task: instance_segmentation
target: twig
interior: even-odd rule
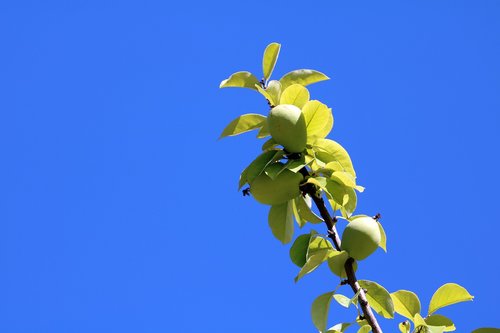
[[[373,333],[382,333],[382,330],[368,302],[365,291],[360,286],[357,280],[353,267],[354,259],[350,258],[345,262],[345,267],[347,278],[347,282],[355,294],[359,292],[358,296],[358,300],[363,312],[365,318],[371,327]],[[335,248],[339,251],[341,251],[341,241],[335,226],[336,219],[331,217],[331,216],[327,209],[323,198],[316,193],[316,188],[311,184],[306,184],[302,188],[303,192],[309,194],[317,207],[327,227],[328,232],[328,236],[333,242]],[[300,172],[304,175],[308,174],[307,169],[303,168]]]

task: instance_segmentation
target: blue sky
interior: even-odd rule
[[[3,1],[0,6],[0,136],[2,157],[0,167],[0,331],[8,333],[79,332],[315,332],[309,313],[313,298],[334,288],[337,281],[324,267],[294,285],[297,269],[288,258],[288,248],[273,238],[267,224],[267,208],[235,191],[240,171],[259,153],[260,145],[252,134],[216,141],[225,124],[242,113],[267,113],[267,107],[259,95],[248,90],[218,90],[220,81],[236,70],[249,70],[260,75],[262,51],[270,41],[283,44],[274,77],[298,68],[315,68],[331,76],[331,80],[311,87],[311,94],[333,108],[335,124],[331,137],[348,149],[365,193],[359,196],[358,213],[381,213],[388,237],[388,255],[380,251],[359,265],[358,277],[379,282],[390,291],[405,289],[416,291],[425,305],[436,288],[447,282],[459,282],[475,296],[474,302],[456,305],[441,312],[454,319],[460,333],[482,326],[500,326],[496,305],[499,295],[498,209],[500,121],[500,2],[492,0],[466,1],[332,1],[308,2],[223,1],[171,3],[164,1],[88,1],[54,2]],[[330,324],[351,319],[354,311],[331,307]],[[397,321],[381,321],[387,332],[396,330]]]

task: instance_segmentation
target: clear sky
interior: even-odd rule
[[[425,309],[434,290],[445,282],[459,282],[476,297],[474,302],[460,304],[440,312],[455,319],[460,333],[482,326],[500,326],[498,313],[499,249],[500,121],[500,2],[495,0],[347,1],[101,1],[2,1],[0,5],[0,331],[5,333],[142,332],[315,332],[309,314],[311,302],[318,295],[334,289],[337,279],[324,267],[295,284],[293,279],[298,270],[288,259],[288,248],[273,238],[267,224],[267,208],[236,191],[240,171],[258,154],[261,145],[252,134],[216,141],[228,121],[243,113],[267,113],[267,106],[258,94],[244,90],[218,89],[220,81],[236,70],[249,70],[260,76],[262,51],[269,42],[281,42],[282,48],[274,77],[298,68],[315,68],[331,76],[331,80],[311,86],[311,94],[333,108],[335,123],[331,138],[341,143],[349,152],[365,192],[359,196],[358,212],[371,215],[380,212],[388,237],[388,255],[380,251],[359,265],[358,278],[377,281],[389,290],[407,289],[418,293]],[[330,315],[330,324],[353,318],[354,312],[333,305]],[[387,332],[396,332],[397,321],[381,321]]]

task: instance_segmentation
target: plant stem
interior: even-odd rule
[[[360,286],[357,280],[353,267],[354,259],[349,258],[345,264],[347,279],[348,283],[355,294],[359,291],[358,300],[363,312],[365,318],[371,327],[373,333],[382,333],[382,330],[367,300],[365,291]],[[336,219],[332,218],[326,207],[324,200],[321,196],[317,195],[314,186],[309,187],[304,187],[304,192],[310,195],[326,224],[328,232],[328,236],[332,241],[335,248],[339,251],[341,251],[341,241],[335,226]]]

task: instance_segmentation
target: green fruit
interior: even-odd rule
[[[370,217],[366,216],[357,218],[350,222],[346,227],[343,233],[341,246],[343,250],[347,251],[351,257],[357,260],[363,260],[373,253],[377,248],[381,240],[381,233],[377,221]]]
[[[300,153],[305,149],[307,140],[307,132],[305,118],[301,110],[295,105],[282,104],[275,107],[271,110],[267,119],[269,131],[274,141],[281,145],[290,153]]]
[[[285,168],[273,181],[264,171],[250,183],[250,191],[254,198],[259,202],[268,205],[279,205],[300,195],[299,185],[303,178],[303,176],[299,173],[295,173]],[[283,168],[284,164],[280,163],[275,163],[266,168],[269,173],[274,174]]]
[[[307,260],[307,254],[309,243],[311,238],[311,234],[304,234],[297,237],[290,249],[289,254],[290,252],[290,257],[293,263],[300,267],[304,266]]]

